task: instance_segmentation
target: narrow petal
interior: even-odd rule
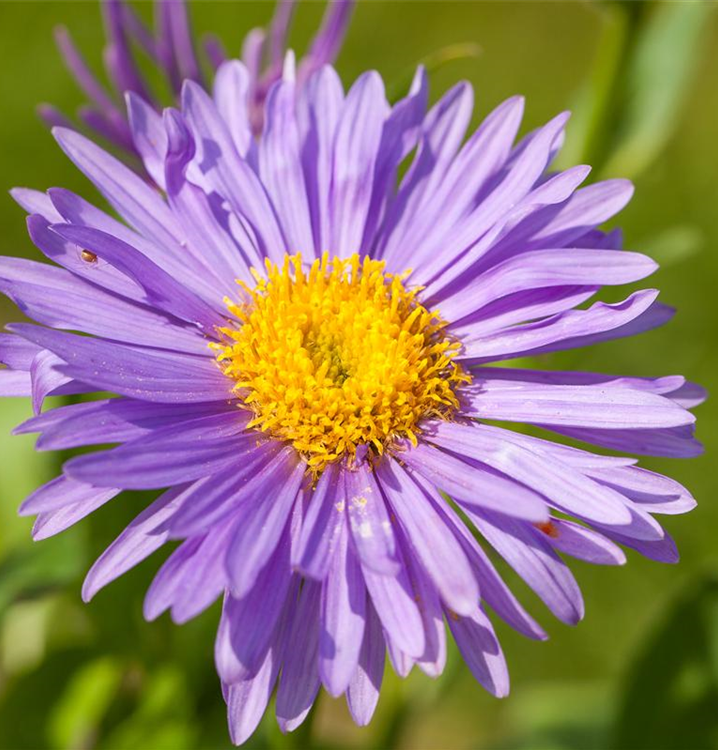
[[[307,511],[303,520],[299,542],[293,556],[292,565],[307,576],[322,581],[327,575],[345,518],[346,503],[343,476],[335,464],[330,464],[322,473],[312,494]]]
[[[235,146],[240,156],[246,158],[252,142],[252,134],[249,116],[248,102],[250,81],[248,69],[239,60],[228,60],[219,66],[215,75],[213,93],[215,103],[220,114],[226,123]]]
[[[492,267],[452,296],[441,300],[441,312],[448,320],[457,321],[502,297],[530,289],[570,286],[622,285],[640,280],[657,270],[657,264],[648,257],[639,253],[625,252],[607,252],[603,250],[572,248],[568,251],[564,248],[539,250],[522,253]]]
[[[165,185],[164,174],[164,163],[167,147],[167,138],[162,123],[161,115],[140,95],[131,91],[126,94],[128,116],[134,145],[141,158],[148,173],[159,187],[164,189]]]
[[[355,723],[360,726],[368,725],[374,713],[379,697],[384,670],[385,658],[385,644],[379,619],[371,604],[367,609],[367,615],[366,626],[357,668],[349,684],[346,694],[348,708]]]
[[[82,501],[60,507],[55,510],[41,512],[37,517],[32,532],[33,541],[39,541],[51,537],[65,530],[86,517],[120,493],[121,489],[112,489],[98,486],[90,498],[90,492]]]
[[[145,559],[165,543],[168,535],[155,533],[158,526],[178,508],[181,487],[169,490],[163,494],[136,517],[106,549],[93,565],[83,582],[82,593],[83,601],[89,602],[97,592]]]
[[[305,719],[315,700],[320,687],[320,681],[318,668],[319,644],[319,621],[321,584],[311,581],[305,581],[301,590],[288,638],[288,645],[276,699],[276,714],[280,729],[284,732],[294,731]]]
[[[296,252],[311,253],[314,245],[307,194],[302,166],[299,133],[295,112],[296,84],[290,81],[279,81],[270,90],[265,106],[264,130],[259,143],[259,173],[273,203],[282,219],[282,224],[288,245],[287,250],[290,254]]]
[[[425,651],[426,641],[423,623],[410,580],[402,560],[402,568],[396,575],[380,575],[367,567],[363,567],[364,579],[373,604],[378,614],[387,637],[401,650],[411,657],[420,658]]]
[[[485,464],[463,461],[459,457],[420,443],[415,449],[409,450],[402,456],[402,460],[417,473],[427,478],[438,488],[446,492],[459,502],[474,506],[485,507],[532,521],[546,520],[548,513],[545,498],[527,486],[516,481],[511,475],[498,472]]]
[[[512,439],[513,433],[486,425],[469,426],[440,423],[431,439],[442,447],[482,462],[497,470],[510,476],[543,495],[559,508],[569,513],[573,513],[589,520],[614,524],[629,523],[631,517],[622,496],[598,484],[570,466],[528,450]]]
[[[696,417],[668,398],[644,391],[596,386],[549,385],[515,382],[505,383],[486,381],[480,382],[467,393],[468,407],[465,413],[469,416],[485,419],[546,425],[606,429],[651,429],[675,427],[694,423]]]
[[[543,532],[549,542],[557,551],[588,562],[593,564],[608,565],[623,565],[626,561],[625,555],[622,550],[605,537],[598,533],[576,523],[560,519],[553,519],[549,524],[540,526],[539,530]]]
[[[452,633],[463,658],[473,675],[484,688],[496,697],[507,697],[509,690],[509,679],[507,666],[500,646],[489,620],[483,611],[477,608],[473,616],[460,618],[448,613],[447,619]]]
[[[0,259],[0,291],[12,299],[28,316],[41,323],[56,328],[80,331],[122,342],[199,354],[208,351],[199,331],[190,332],[180,320],[112,295],[80,279],[63,269],[27,260],[6,257]]]
[[[66,474],[72,478],[104,486],[121,486],[126,489],[144,489],[159,488],[200,478],[222,468],[244,451],[251,451],[256,438],[245,430],[246,423],[239,415],[232,412],[198,418],[156,429],[147,435],[113,449],[76,457],[67,462],[64,467]]]
[[[281,534],[286,525],[304,477],[305,465],[296,458],[285,463],[275,477],[277,489],[262,500],[247,505],[242,516],[242,523],[237,529],[228,547],[225,560],[231,590],[234,596],[241,597],[251,589],[262,569],[278,544]]]
[[[365,626],[366,590],[359,562],[350,542],[348,528],[344,526],[340,536],[328,574],[322,586],[321,607],[321,626],[319,640],[319,672],[323,683],[330,694],[337,697],[346,690],[358,664]]]
[[[442,499],[441,503],[436,503],[437,510],[454,531],[464,550],[481,585],[482,600],[495,611],[497,615],[518,632],[529,638],[543,640],[548,638],[547,634],[526,611],[518,601],[512,591],[501,578],[489,558],[465,524]]]
[[[86,503],[91,504],[100,497],[106,495],[108,500],[117,495],[117,490],[94,487],[84,483],[75,481],[63,476],[58,476],[46,484],[38,488],[25,499],[18,509],[18,514],[22,516],[35,515],[52,511],[71,505]]]
[[[453,610],[462,615],[469,615],[479,603],[479,589],[475,578],[464,553],[452,532],[447,528],[424,492],[394,460],[382,462],[377,471],[381,487],[406,534],[413,555],[417,556],[439,591],[443,601]]]
[[[257,578],[254,585],[243,597],[227,596],[223,616],[227,619],[231,646],[236,664],[230,675],[226,669],[220,669],[220,674],[225,681],[235,681],[249,678],[257,672],[272,641],[272,635],[290,593],[291,574],[287,563],[289,551],[288,534],[285,534],[277,549]]]
[[[371,201],[375,166],[382,134],[382,127],[389,110],[381,77],[376,72],[369,72],[358,78],[348,93],[337,126],[334,144],[330,206],[330,248],[339,257],[347,257],[361,249],[356,246],[363,236]]]
[[[166,204],[150,186],[117,159],[77,132],[56,127],[53,133],[60,146],[74,163],[94,184],[116,211],[139,232],[159,244],[171,247],[182,240],[178,230],[174,219]]]
[[[479,531],[496,550],[503,557],[537,594],[557,618],[568,624],[576,624],[583,618],[584,606],[580,590],[571,572],[555,553],[543,534],[528,524],[504,517],[492,516],[486,513],[469,513],[471,519]]]
[[[226,319],[221,316],[202,300],[180,284],[169,274],[151,261],[135,248],[109,234],[87,227],[80,227],[67,224],[60,224],[49,227],[55,232],[65,239],[91,251],[131,278],[144,289],[151,304],[183,320],[201,326],[208,332],[214,332],[216,327],[224,325]]]
[[[242,516],[251,504],[264,502],[277,488],[277,478],[285,475],[288,467],[295,465],[293,449],[271,441],[257,445],[256,439],[236,447],[236,461],[228,462],[226,467],[201,479],[186,491],[183,505],[166,524],[172,538],[183,538],[202,533],[231,514],[239,512]]]
[[[259,242],[259,248],[264,255],[279,263],[287,247],[273,207],[264,187],[250,165],[239,156],[226,125],[208,94],[200,86],[188,80],[183,86],[182,99],[182,111],[193,133],[198,149],[197,159],[201,170],[210,186],[226,200],[237,215],[245,218],[249,223]]]
[[[69,363],[61,370],[66,374],[93,386],[98,390],[105,390],[144,400],[165,403],[188,403],[226,401],[230,395],[229,382],[212,360],[183,354],[143,350],[106,341],[51,330],[27,324],[14,324],[7,329],[54,353]]]
[[[381,574],[391,575],[397,572],[399,566],[396,559],[396,543],[391,523],[384,499],[375,479],[373,470],[363,463],[354,470],[348,470],[344,472],[347,514],[353,542],[363,565]]]
[[[574,348],[635,334],[664,324],[672,313],[666,308],[655,303],[657,292],[653,290],[645,290],[632,295],[622,302],[614,304],[598,302],[587,309],[570,310],[536,323],[512,327],[490,336],[481,337],[466,343],[462,358],[474,364]]]

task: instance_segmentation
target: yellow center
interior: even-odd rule
[[[417,291],[405,288],[402,277],[385,273],[383,262],[354,255],[346,260],[331,258],[326,253],[307,270],[303,269],[300,255],[286,256],[281,267],[267,261],[267,280],[254,273],[257,283],[253,290],[239,282],[249,295],[246,303],[225,302],[242,325],[222,329],[223,341],[212,345],[224,373],[235,380],[234,392],[255,415],[249,425],[293,444],[316,474],[329,463],[344,458],[354,460],[358,446],[366,445],[381,454],[398,438],[407,438],[414,444],[421,419],[432,417],[447,418],[458,406],[455,388],[470,379],[453,360],[459,345],[445,336],[445,323],[416,300]]]

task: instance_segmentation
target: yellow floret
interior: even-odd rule
[[[267,279],[255,274],[257,283],[254,289],[242,284],[249,297],[248,303],[225,302],[241,324],[220,330],[224,341],[212,344],[223,372],[235,381],[234,390],[241,402],[255,414],[250,426],[293,444],[316,475],[329,463],[347,457],[352,460],[359,445],[368,445],[381,455],[397,438],[407,438],[415,444],[420,420],[432,417],[448,417],[457,407],[456,387],[470,378],[453,360],[459,345],[445,336],[445,323],[416,300],[417,291],[404,288],[404,276],[386,274],[384,262],[354,255],[347,259],[330,258],[326,253],[305,272],[300,255],[286,256],[282,267],[267,261]]]

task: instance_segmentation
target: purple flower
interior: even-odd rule
[[[56,42],[66,65],[89,100],[78,112],[79,118],[88,129],[118,148],[136,156],[133,131],[121,99],[129,91],[146,107],[161,112],[162,103],[141,71],[136,50],[141,50],[157,68],[174,94],[179,95],[183,81],[189,79],[210,90],[208,78],[197,53],[185,0],[154,0],[156,31],[150,30],[126,0],[101,0],[107,40],[103,52],[106,73],[114,91],[108,91],[90,70],[65,27],[57,27]],[[289,31],[297,0],[278,0],[274,16],[267,31],[256,27],[244,39],[242,55],[248,75],[243,91],[236,91],[235,95],[246,99],[253,131],[258,134],[262,131],[264,101],[271,86],[280,79]],[[339,52],[353,10],[354,0],[328,0],[323,21],[299,66],[298,79],[301,83],[323,65],[333,63]],[[210,34],[201,41],[213,72],[228,58],[219,39]],[[39,114],[49,126],[72,127],[70,121],[50,104],[39,106]],[[144,117],[136,104],[134,117]]]
[[[254,732],[277,682],[276,714],[283,730],[293,730],[304,720],[322,684],[334,696],[345,694],[356,723],[368,724],[378,700],[386,653],[400,676],[417,666],[433,678],[442,673],[446,655],[446,622],[470,671],[490,693],[506,696],[509,676],[488,610],[531,639],[547,637],[499,576],[485,549],[493,547],[564,623],[576,624],[584,614],[581,594],[564,556],[601,564],[624,564],[623,545],[661,562],[677,561],[675,545],[653,516],[688,512],[695,501],[677,482],[637,466],[635,459],[567,446],[561,437],[621,453],[687,457],[699,453],[689,409],[704,400],[703,390],[678,376],[651,378],[509,368],[498,363],[626,337],[659,326],[672,316],[653,290],[637,291],[618,304],[591,300],[602,287],[638,282],[656,269],[647,256],[621,250],[620,232],[597,229],[624,207],[633,192],[628,181],[611,180],[580,188],[589,168],[550,172],[568,116],[564,113],[514,144],[522,115],[523,99],[508,99],[466,141],[473,91],[462,82],[427,110],[426,74],[420,69],[407,96],[390,107],[378,73],[363,74],[346,93],[331,66],[313,73],[300,90],[290,54],[282,77],[268,92],[262,136],[254,139],[246,93],[253,74],[237,60],[219,65],[213,97],[191,79],[182,86],[181,109],[158,114],[129,96],[132,141],[157,189],[73,130],[55,129],[58,144],[100,191],[122,222],[65,189],[13,192],[27,212],[31,239],[54,265],[9,258],[0,261],[0,289],[41,325],[15,324],[0,341],[0,392],[31,397],[37,414],[17,432],[39,432],[39,450],[120,444],[70,459],[60,476],[25,499],[20,513],[37,515],[33,537],[42,540],[72,525],[126,489],[164,489],[93,565],[83,587],[84,600],[171,540],[182,540],[160,569],[146,597],[145,616],[152,620],[167,609],[179,624],[225,598],[214,654],[228,707],[231,736],[238,745]],[[41,411],[48,394],[109,392],[115,396]],[[512,430],[510,422],[531,425],[531,434]]]

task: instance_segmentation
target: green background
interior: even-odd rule
[[[518,92],[527,96],[525,130],[535,127],[567,107],[574,111],[561,164],[594,164],[592,178],[626,176],[636,181],[636,196],[620,218],[628,248],[652,254],[663,266],[651,281],[680,312],[669,327],[635,338],[544,359],[540,365],[649,376],[681,373],[717,392],[718,294],[718,13],[706,3],[490,2],[390,2],[360,1],[338,67],[346,83],[367,67],[379,69],[392,92],[399,92],[419,59],[430,64],[434,99],[458,78],[469,78],[476,89],[476,123],[503,99]],[[555,622],[523,585],[508,575],[522,599],[552,635],[547,643],[531,642],[499,625],[512,677],[512,696],[499,702],[479,689],[453,651],[444,677],[435,682],[418,673],[402,683],[388,669],[378,711],[369,729],[354,728],[343,702],[321,695],[310,724],[291,737],[281,736],[270,713],[248,747],[569,749],[610,748],[718,748],[718,506],[715,455],[718,439],[715,401],[699,408],[699,431],[707,455],[691,461],[647,460],[644,465],[671,475],[691,488],[700,505],[690,516],[665,518],[683,556],[679,566],[661,566],[629,552],[627,566],[612,569],[572,563],[586,600],[586,620],[574,629]],[[57,471],[60,457],[34,453],[31,437],[9,437],[10,428],[31,414],[26,402],[5,401],[0,408],[0,748],[129,748],[142,750],[227,747],[224,707],[213,667],[212,644],[219,611],[216,606],[188,625],[176,627],[165,617],[148,625],[141,618],[142,595],[162,559],[161,552],[83,606],[79,586],[90,563],[148,499],[139,495],[123,496],[61,536],[34,545],[29,538],[31,522],[14,515],[21,498]],[[100,21],[96,2],[0,2],[0,254],[38,257],[24,229],[24,214],[4,192],[12,186],[65,186],[94,198],[96,194],[60,152],[33,112],[38,101],[50,101],[71,113],[82,100],[51,42],[52,27],[64,22],[94,65],[100,67]],[[191,6],[196,29],[216,31],[234,53],[247,29],[267,21],[272,3],[198,1]],[[301,3],[292,42],[302,50],[323,9],[321,2]],[[0,321],[18,319],[5,299],[0,304]]]

